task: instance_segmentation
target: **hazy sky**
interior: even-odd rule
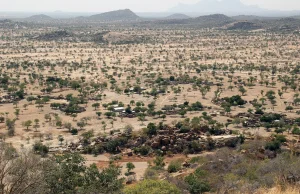
[[[0,0],[0,11],[33,11],[38,12],[59,10],[64,11],[87,12],[101,12],[114,10],[128,8],[136,12],[156,12],[165,11],[173,7],[181,2],[186,3],[194,3],[200,0]],[[300,0],[240,0],[244,3],[250,5],[258,5],[263,8],[281,10],[300,10]]]

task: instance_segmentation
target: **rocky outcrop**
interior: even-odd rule
[[[145,136],[142,136],[134,138],[125,134],[121,134],[104,137],[98,137],[94,139],[89,142],[83,139],[78,144],[70,146],[70,150],[74,150],[81,151],[97,148],[97,150],[102,150],[108,152],[121,152],[129,156],[133,155],[134,151],[137,155],[137,151],[141,148],[154,151],[157,150],[174,153],[175,154],[186,152],[191,153],[198,153],[202,151],[209,150],[216,148],[227,147],[233,147],[238,144],[240,140],[239,136],[234,135],[212,136],[206,136],[201,132],[192,130],[185,133],[183,133],[176,128],[169,127],[165,127],[163,130],[159,130],[156,135],[153,135],[149,137]],[[99,149],[100,146],[103,149]]]

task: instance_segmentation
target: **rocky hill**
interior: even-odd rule
[[[214,15],[209,15],[197,17],[197,18],[190,19],[189,18],[188,23],[193,24],[197,24],[197,26],[202,27],[220,27],[230,23],[234,21],[235,20],[225,15],[221,14],[212,14]]]
[[[90,16],[88,19],[92,20],[103,21],[136,21],[140,19],[140,17],[135,14],[135,13],[128,9],[124,9],[126,10],[120,10],[108,12],[103,13],[95,15]]]
[[[33,26],[28,23],[21,22],[17,21],[15,21],[8,19],[3,19],[5,20],[0,20],[0,29],[11,29],[26,28],[24,27],[29,28]]]
[[[31,22],[43,22],[55,20],[51,17],[43,14],[38,14],[40,15],[34,15],[24,19],[26,20],[24,21]]]
[[[37,37],[35,38],[42,41],[52,41],[67,40],[71,40],[73,37],[74,36],[70,33],[66,31],[62,30],[63,31],[57,31],[51,32],[44,34],[41,35]]]
[[[221,27],[230,23],[234,22],[235,20],[225,15],[221,14],[214,14],[212,15],[208,15],[202,16],[195,18],[183,19],[163,20],[155,21],[154,23],[158,24],[169,25],[174,25],[172,24],[179,25],[187,25],[196,26],[200,28],[212,28]]]
[[[285,17],[287,18],[283,18],[274,20],[265,20],[262,22],[265,27],[266,28],[272,30],[288,31],[292,31],[299,30],[300,28],[300,20],[290,17]]]
[[[265,17],[261,16],[249,15],[240,15],[236,16],[230,17],[236,20],[243,20],[247,21],[262,20],[260,21],[265,20],[274,20],[279,18],[275,17]]]
[[[260,25],[260,24],[252,22],[246,21],[240,21],[238,22],[234,22],[226,26],[225,29],[230,30],[255,30],[264,28]]]

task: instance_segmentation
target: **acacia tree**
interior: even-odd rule
[[[102,112],[96,112],[96,114],[98,117],[99,120],[102,114]]]
[[[205,97],[208,91],[207,90],[205,87],[200,87],[200,91],[203,99],[205,99]]]
[[[32,121],[31,120],[27,120],[29,121],[25,121],[25,122],[21,124],[25,127],[26,127],[27,131],[32,124]]]
[[[68,128],[69,133],[70,132],[72,128],[72,124],[68,122],[66,123],[64,123],[64,126],[67,130]]]
[[[247,91],[242,85],[239,89],[239,93],[240,91],[242,95],[246,95],[245,94]]]
[[[92,106],[96,112],[96,108],[97,110],[100,106],[100,103],[95,103],[93,104],[92,105]]]
[[[12,119],[6,119],[6,124],[8,132],[9,137],[10,136],[14,136],[15,129],[15,125],[16,119],[10,120]]]
[[[35,123],[33,127],[34,127],[36,132],[38,131],[36,130],[40,127],[39,122],[40,122],[39,119],[35,119],[34,121]]]
[[[107,168],[103,169],[100,173],[95,164],[87,168],[83,157],[78,154],[65,154],[67,155],[57,156],[56,158],[57,166],[51,173],[47,174],[47,178],[46,182],[49,187],[49,194],[66,193],[99,193],[100,190],[102,194],[103,193],[119,193],[123,187],[123,179],[118,178],[121,172],[119,168],[115,166],[111,165]]]
[[[38,193],[46,193],[47,189],[45,178],[45,173],[52,165],[49,160],[43,160],[38,156],[31,153],[25,152],[17,153],[15,149],[9,145],[0,142],[0,194],[12,194],[21,193],[25,194]]]
[[[127,171],[128,175],[131,171],[132,170],[136,167],[135,166],[133,163],[129,162],[126,164]]]

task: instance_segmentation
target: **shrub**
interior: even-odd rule
[[[176,161],[171,161],[169,165],[167,170],[168,170],[169,173],[172,173],[177,172],[182,169],[181,168],[182,161],[178,160],[174,160]]]
[[[275,135],[275,141],[280,141],[278,142],[283,143],[287,141],[286,137],[283,135]]]
[[[33,151],[36,153],[40,154],[42,156],[46,156],[48,154],[49,150],[49,148],[41,143],[35,143],[33,146]]]
[[[78,134],[78,130],[75,128],[74,128],[70,131],[72,135],[77,135]]]
[[[280,149],[280,142],[278,141],[270,141],[272,142],[268,142],[265,147],[267,149],[271,151],[276,151]]]
[[[144,156],[148,155],[150,153],[151,149],[149,146],[142,146],[138,148],[136,148],[133,150],[137,153],[139,153]]]
[[[4,117],[0,117],[0,123],[2,123],[6,120],[5,119]]]
[[[193,164],[202,164],[208,161],[207,160],[205,157],[197,156],[198,157],[194,157],[190,159],[190,163]]]
[[[261,122],[265,122],[270,123],[276,120],[280,120],[281,119],[281,115],[279,114],[273,113],[275,114],[269,113],[271,114],[265,114],[261,117],[260,121],[261,119]]]
[[[133,186],[130,186],[124,189],[124,193],[127,194],[180,194],[181,192],[176,186],[166,181],[156,180],[145,180]]]
[[[157,180],[159,175],[158,171],[152,168],[148,168],[145,170],[144,177],[146,179],[148,179]]]
[[[180,133],[188,133],[190,131],[190,127],[185,125],[183,125],[180,129]]]
[[[149,123],[147,126],[147,130],[146,131],[147,135],[155,135],[157,131],[157,128],[155,124],[153,123]]]
[[[297,127],[296,127],[292,130],[292,134],[296,135],[300,135],[300,129]]]
[[[158,156],[154,159],[153,163],[154,161],[155,166],[159,168],[163,168],[165,165],[164,161],[164,157],[160,156]]]
[[[119,138],[114,139],[108,142],[107,141],[106,147],[105,147],[108,152],[113,153],[117,152],[117,147],[124,145],[127,143],[128,139],[123,137],[119,137]]]
[[[246,104],[246,100],[245,102],[241,97],[242,96],[237,95],[235,96],[233,96],[229,98],[228,97],[223,99],[232,106],[237,106]]]
[[[190,153],[192,153],[201,152],[203,149],[200,143],[198,142],[200,141],[192,141],[190,144],[189,154]]]
[[[186,177],[185,176],[185,181],[189,186],[189,190],[191,194],[197,194],[207,192],[211,191],[210,190],[210,186],[204,180],[203,182],[199,176],[195,173],[194,173],[192,174],[191,174]]]

